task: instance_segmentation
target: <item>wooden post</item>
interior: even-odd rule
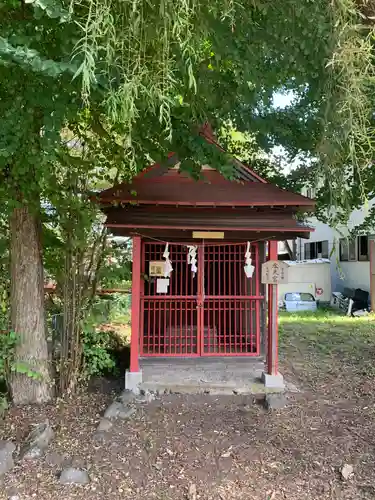
[[[130,359],[130,372],[139,372],[139,344],[140,312],[140,302],[141,298],[140,294],[141,290],[141,236],[133,236],[132,241],[132,252],[133,256],[132,271],[132,294],[131,317],[131,336]]]
[[[267,373],[270,375],[278,375],[278,286],[274,284],[268,284],[268,338],[267,361]],[[277,241],[269,241],[268,260],[278,260],[278,252],[277,254],[278,246]]]
[[[374,240],[370,240],[370,289],[371,311],[375,313],[375,242]]]

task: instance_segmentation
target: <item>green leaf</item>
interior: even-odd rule
[[[31,69],[33,72],[42,73],[48,76],[56,77],[66,72],[73,74],[76,72],[76,65],[72,63],[57,62],[53,60],[43,58],[38,51],[29,48],[25,46],[19,46],[15,47],[9,43],[7,39],[0,37],[0,64],[5,63],[10,60],[18,64],[25,69]]]
[[[71,14],[65,9],[63,7],[60,1],[56,0],[25,0],[25,3],[32,4],[35,9],[39,9],[47,14],[51,19],[59,18],[61,22],[68,22],[71,18]]]

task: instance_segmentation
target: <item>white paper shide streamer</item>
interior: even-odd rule
[[[251,278],[253,275],[255,267],[252,264],[251,251],[251,247],[250,242],[247,242],[247,248],[245,254],[245,261],[244,270],[247,278]]]
[[[169,245],[167,242],[163,255],[164,260],[165,258],[164,269],[164,276],[165,278],[169,278],[171,273],[173,270],[172,264],[169,258],[170,253],[169,250]]]
[[[188,249],[188,259],[187,257],[188,265],[192,266],[191,267],[191,271],[193,274],[193,276],[195,276],[197,272],[197,246],[192,245],[187,247]]]

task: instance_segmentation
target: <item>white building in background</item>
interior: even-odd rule
[[[296,255],[298,260],[322,258],[329,258],[331,262],[331,269],[332,291],[343,291],[344,288],[360,288],[366,291],[370,292],[370,240],[375,239],[375,235],[371,234],[356,237],[355,239],[348,239],[350,231],[363,222],[366,217],[371,206],[375,203],[375,198],[369,202],[368,206],[352,212],[348,224],[339,226],[335,229],[319,221],[315,217],[307,221],[315,230],[311,235],[309,240],[297,239]]]

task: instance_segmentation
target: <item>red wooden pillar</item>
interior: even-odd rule
[[[278,285],[269,284],[268,287],[268,337],[267,360],[267,374],[273,376],[278,375]],[[278,241],[269,241],[268,246],[269,249],[268,254],[268,260],[278,260]]]
[[[130,372],[139,372],[139,354],[140,322],[140,312],[141,290],[141,236],[133,236],[132,241],[133,262],[132,263],[132,294],[131,317],[131,336],[130,359]]]

